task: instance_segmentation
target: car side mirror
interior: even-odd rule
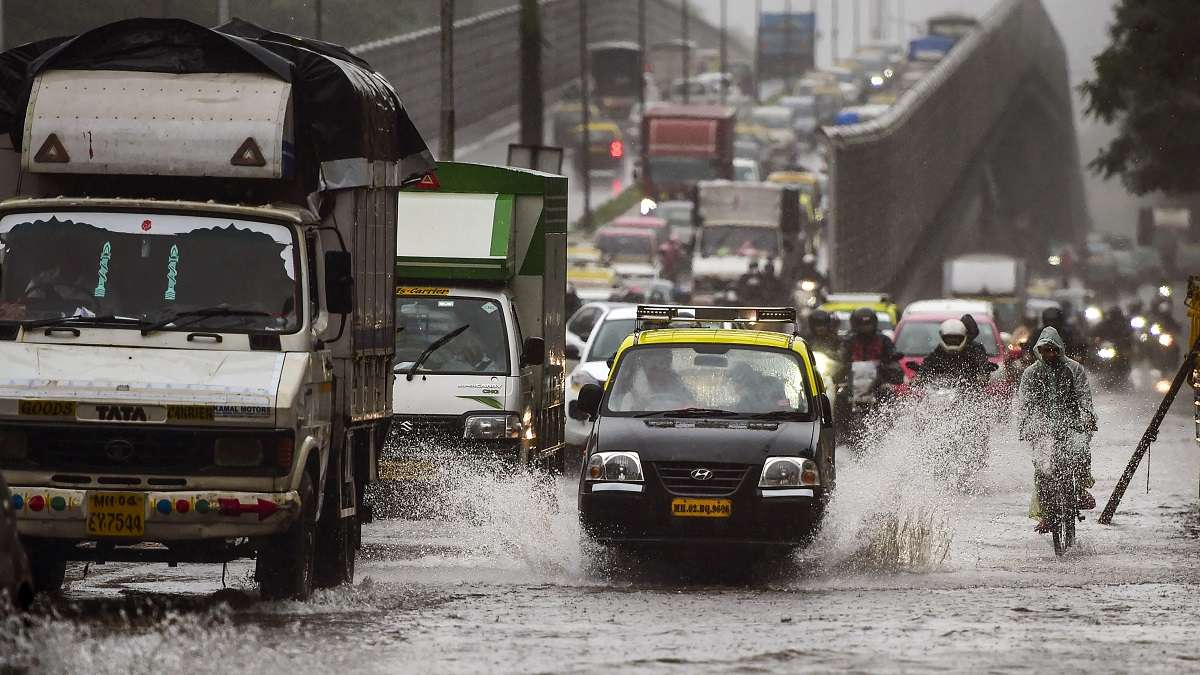
[[[575,420],[584,421],[588,420],[588,415],[582,410],[580,408],[578,400],[573,400],[568,404],[567,413],[568,417]]]
[[[827,393],[821,393],[818,398],[820,409],[821,423],[823,428],[833,428],[833,414],[831,402]]]
[[[580,351],[577,345],[573,344],[569,344],[565,346],[564,355],[565,359],[577,361],[581,359]]]
[[[594,418],[598,415],[604,392],[603,388],[599,385],[594,383],[590,383],[583,386],[579,393],[577,401],[577,410],[590,418]]]
[[[530,337],[525,339],[522,350],[522,364],[525,366],[539,366],[543,364],[545,360],[545,344],[543,338],[539,337]]]
[[[345,251],[327,251],[324,256],[325,276],[325,292],[326,307],[329,313],[343,315],[350,314],[354,308],[355,285],[352,270],[352,257],[350,253]]]

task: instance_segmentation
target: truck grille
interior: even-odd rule
[[[736,492],[749,468],[747,465],[702,463],[673,463],[653,463],[654,469],[666,491],[675,496],[727,496]],[[691,474],[695,469],[709,469],[712,473],[712,478],[703,481],[694,479]]]
[[[40,466],[66,472],[147,473],[180,473],[199,472],[212,466],[212,434],[179,429],[138,429],[126,427],[118,429],[80,428],[63,428],[29,429],[29,442],[31,459]]]

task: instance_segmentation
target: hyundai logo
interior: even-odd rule
[[[713,477],[713,472],[707,468],[698,468],[691,471],[690,475],[692,479],[699,481],[707,481]]]
[[[133,459],[135,452],[135,448],[131,441],[123,439],[115,439],[108,442],[103,449],[108,459],[116,463],[126,463]]]
[[[412,421],[406,420],[400,423],[400,430],[405,433],[409,433],[413,431],[414,426]]]

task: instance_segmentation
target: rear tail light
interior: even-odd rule
[[[277,437],[275,445],[275,454],[276,466],[281,469],[290,469],[294,458],[294,439],[291,434],[284,434]]]
[[[620,140],[613,140],[610,144],[609,148],[610,156],[614,159],[618,159],[622,158],[624,153],[623,142]]]

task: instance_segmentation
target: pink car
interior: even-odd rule
[[[935,350],[939,343],[939,325],[949,319],[960,319],[963,313],[941,312],[921,312],[914,314],[905,314],[895,329],[895,343],[905,374],[905,381],[909,382],[916,377],[915,367],[920,365],[928,354]],[[988,313],[972,313],[979,327],[980,334],[977,340],[984,346],[990,361],[1003,368],[1006,358],[1006,350],[1000,336],[1000,332],[994,320]]]

